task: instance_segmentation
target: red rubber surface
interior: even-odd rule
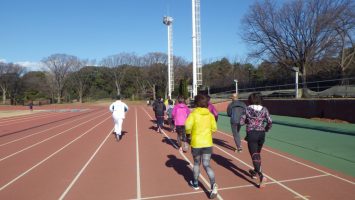
[[[151,107],[140,105],[130,105],[130,109],[123,123],[123,129],[125,133],[121,141],[117,142],[112,133],[113,127],[111,115],[106,107],[90,107],[80,112],[43,112],[30,115],[5,118],[0,118],[0,199],[123,199],[208,199],[209,185],[208,178],[201,165],[200,189],[196,191],[189,187],[188,182],[192,177],[191,165],[192,159],[191,152],[181,153],[176,148],[176,133],[172,133],[165,129],[162,135],[155,131]],[[265,188],[259,189],[247,173],[252,164],[245,143],[243,143],[245,151],[241,153],[236,153],[232,150],[234,143],[232,136],[217,131],[214,135],[215,145],[211,163],[219,188],[218,199],[353,199],[355,189],[353,177],[348,177],[301,159],[265,147],[262,153],[263,169],[268,181]]]

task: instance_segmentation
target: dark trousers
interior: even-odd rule
[[[182,143],[185,142],[186,142],[186,137],[185,126],[183,125],[181,126],[176,126],[177,138],[177,142],[179,147],[182,147]]]
[[[241,125],[239,124],[231,124],[231,127],[234,139],[237,149],[241,148],[241,140],[239,130],[240,132]]]
[[[157,126],[158,128],[162,128],[163,126],[164,120],[164,116],[156,116],[156,120]]]
[[[246,141],[247,139],[248,143],[248,149],[251,156],[254,168],[254,171],[258,173],[261,173],[261,157],[260,153],[265,140],[265,132],[261,131],[251,131],[247,133]]]

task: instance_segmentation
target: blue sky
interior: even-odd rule
[[[167,27],[162,23],[163,15],[169,15],[174,18],[173,27],[173,34],[174,54],[190,61],[192,56],[191,0],[0,0],[0,61],[19,63],[34,69],[42,59],[56,53],[64,53],[77,56],[82,59],[86,59],[99,61],[105,57],[123,52],[133,52],[140,56],[150,52],[167,52]],[[201,0],[201,22],[202,60],[208,61],[226,57],[233,59],[244,59],[247,55],[247,46],[239,37],[240,21],[254,0]]]

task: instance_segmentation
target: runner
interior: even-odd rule
[[[204,168],[210,180],[211,187],[210,198],[212,199],[217,196],[217,190],[218,186],[215,182],[215,176],[214,172],[210,166],[210,162],[212,153],[212,149],[213,145],[212,135],[217,129],[217,125],[214,117],[207,108],[208,108],[208,98],[204,95],[196,95],[195,98],[195,103],[196,107],[189,116],[186,121],[185,126],[187,134],[191,134],[191,150],[194,161],[193,171],[193,175],[194,179],[190,181],[190,185],[196,190],[199,189],[198,183],[198,179],[200,172],[200,167],[201,161]]]
[[[169,99],[168,101],[167,112],[168,122],[170,129],[171,132],[174,132],[175,129],[173,116],[172,115],[172,111],[174,107],[173,102],[173,101]]]
[[[157,126],[157,131],[158,133],[162,133],[162,129],[164,121],[164,115],[166,108],[166,107],[163,102],[163,98],[162,97],[158,97],[158,99],[154,102],[153,106],[153,110],[155,113],[156,120]]]
[[[177,136],[177,141],[179,148],[180,151],[182,151],[186,152],[188,147],[187,144],[185,128],[185,122],[187,118],[190,113],[190,111],[185,102],[184,98],[181,96],[179,96],[178,99],[178,104],[175,105],[172,111],[172,116],[174,120],[176,128]]]
[[[249,105],[246,109],[246,113],[241,116],[240,124],[242,125],[246,124],[246,130],[247,134],[245,139],[248,143],[248,149],[252,159],[254,170],[248,170],[252,178],[255,179],[257,174],[259,177],[259,188],[264,187],[267,180],[263,175],[261,168],[261,157],[260,153],[262,149],[263,144],[265,140],[265,133],[271,129],[272,124],[272,120],[268,111],[267,108],[262,106],[262,96],[258,93],[252,93],[248,98]],[[266,125],[263,124],[266,123]]]
[[[110,105],[109,110],[113,113],[112,115],[114,122],[114,133],[116,137],[117,141],[119,141],[122,137],[122,127],[123,119],[125,118],[125,114],[128,110],[128,106],[124,103],[121,101],[121,97],[119,94],[116,98],[116,101]]]
[[[212,113],[215,118],[216,122],[218,121],[218,112],[216,108],[214,106],[210,101],[211,97],[208,95],[207,94],[208,102],[208,110]]]
[[[242,151],[241,141],[239,132],[241,127],[240,122],[241,114],[242,116],[245,112],[246,106],[244,102],[238,100],[238,95],[235,93],[234,93],[231,98],[232,98],[232,102],[228,105],[227,110],[227,114],[230,118],[230,122],[231,128],[236,146],[235,152],[241,153]]]

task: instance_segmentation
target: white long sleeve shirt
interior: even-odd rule
[[[110,105],[109,109],[113,114],[116,118],[120,118],[124,119],[125,117],[125,112],[129,111],[128,110],[128,106],[126,104],[119,100],[116,101]]]

